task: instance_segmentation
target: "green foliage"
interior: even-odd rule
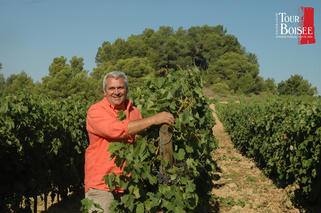
[[[270,97],[268,98],[247,100],[243,99],[240,104],[232,102],[226,105],[222,104],[217,104],[216,106],[219,116],[237,148],[246,155],[255,159],[257,165],[263,169],[267,175],[274,179],[277,184],[284,187],[293,184],[298,184],[299,188],[296,192],[298,198],[308,200],[314,202],[320,198],[321,175],[320,171],[321,165],[321,103],[320,98],[308,97],[303,98],[287,97]]]
[[[252,63],[248,61],[248,58],[244,55],[238,53],[232,52],[228,52],[223,55],[216,61],[210,62],[208,70],[206,72],[206,76],[211,84],[216,84],[221,82],[225,82],[230,89],[231,89],[233,93],[246,94],[254,93],[258,94],[262,90],[259,85],[262,79],[258,78],[259,70],[257,65]]]
[[[308,95],[312,96],[318,94],[317,88],[316,87],[312,87],[310,83],[306,80],[305,81],[301,75],[291,75],[291,76],[288,80],[284,81],[281,81],[278,85],[278,93],[281,95],[292,95],[297,96],[304,95]]]
[[[121,110],[120,110],[118,114],[118,120],[121,121],[126,119],[126,115],[125,111]]]
[[[214,84],[211,87],[211,88],[214,93],[222,96],[226,95],[231,94],[231,92],[229,86],[228,87],[227,83],[223,82],[218,82]]]
[[[279,94],[282,95],[292,95],[296,96],[307,95],[312,96],[318,94],[316,87],[312,87],[312,86],[308,81],[303,79],[304,78],[300,75],[291,75],[291,76],[288,80],[284,81],[281,81],[278,85],[277,89]]]
[[[82,200],[81,201],[81,205],[82,203],[80,210],[81,212],[86,213],[104,213],[104,212],[100,205],[96,203],[94,203],[94,201],[90,199],[86,198]],[[93,210],[94,209],[96,210]]]
[[[10,75],[6,80],[1,73],[0,77],[0,96],[5,96],[11,94],[16,94],[22,91],[31,92],[33,92],[35,88],[35,85],[32,79],[23,71],[22,72],[18,74],[14,74]]]
[[[267,78],[264,82],[264,87],[265,87],[264,91],[266,91],[268,93],[275,95],[277,94],[277,87],[275,83],[275,80],[272,78]]]
[[[214,89],[224,93],[235,93],[248,94],[253,93],[257,94],[261,92],[265,89],[263,79],[258,76],[259,72],[259,67],[256,55],[252,53],[246,52],[244,47],[242,47],[235,36],[229,35],[222,25],[214,26],[205,25],[200,27],[199,26],[191,27],[185,31],[181,26],[175,31],[172,27],[166,26],[161,26],[156,32],[152,29],[145,29],[141,35],[132,35],[126,40],[118,38],[114,43],[104,42],[98,50],[96,57],[96,61],[98,65],[97,69],[101,69],[100,66],[105,70],[114,65],[120,61],[130,59],[134,57],[146,59],[145,65],[148,62],[154,74],[164,70],[173,70],[186,69],[193,66],[197,66],[202,72],[202,76],[207,86],[220,83],[228,85],[228,91],[225,89],[222,90],[221,85],[214,86]],[[129,76],[136,72],[134,66],[126,72]]]
[[[41,85],[41,93],[45,96],[52,98],[62,98],[75,97],[88,100],[95,100],[95,96],[93,86],[96,84],[88,79],[87,71],[83,67],[83,58],[78,58],[74,56],[70,61],[70,64],[66,64],[67,60],[64,56],[55,58],[49,68],[49,75],[43,78],[43,81]]]
[[[0,115],[0,167],[2,172],[1,179],[1,185],[0,206],[3,207],[10,205],[11,210],[15,212],[19,209],[20,204],[23,200],[27,201],[31,198],[43,194],[47,194],[52,191],[52,197],[58,194],[63,198],[67,197],[67,192],[75,191],[82,189],[83,181],[83,167],[84,163],[83,154],[85,149],[88,144],[88,138],[86,130],[86,114],[88,103],[77,101],[70,98],[57,101],[41,98],[35,95],[31,95],[25,92],[12,95],[1,98]],[[28,204],[25,208],[31,208]]]
[[[222,205],[231,206],[237,206],[235,205],[242,207],[242,208],[245,207],[245,206],[247,202],[243,200],[239,200],[235,201],[231,196],[229,196],[225,198],[223,197],[218,198],[218,199]]]
[[[113,174],[105,176],[105,181],[111,188],[118,187],[124,189],[125,192],[120,201],[114,200],[112,206],[112,212],[155,212],[159,210],[166,212],[210,212],[209,202],[213,185],[212,180],[212,172],[216,170],[211,154],[212,150],[217,146],[211,130],[214,124],[214,120],[208,103],[208,99],[202,94],[202,84],[198,70],[186,70],[182,71],[169,72],[166,78],[150,79],[144,88],[139,88],[131,94],[131,98],[144,117],[150,116],[162,111],[167,111],[172,113],[175,117],[175,123],[171,129],[173,134],[172,139],[174,145],[173,149],[174,167],[168,166],[166,171],[169,176],[169,180],[168,184],[164,184],[158,183],[158,179],[155,173],[153,173],[153,168],[159,168],[161,161],[160,156],[157,155],[159,135],[159,126],[154,126],[143,132],[137,137],[134,145],[119,143],[111,143],[108,151],[112,153],[112,157],[117,156],[115,161],[118,166],[123,166],[125,172],[120,177]],[[178,166],[180,162],[186,162],[186,167]],[[122,164],[126,161],[126,165]]]
[[[0,73],[0,98],[3,94],[3,92],[5,85],[5,79],[2,73]],[[0,71],[2,68],[2,63],[0,63]]]
[[[212,26],[205,25],[201,27],[192,27],[187,30],[183,30],[180,26],[175,32],[172,27],[166,26],[161,26],[156,32],[152,29],[145,29],[143,33],[139,35],[132,35],[127,40],[117,39],[114,43],[104,42],[101,47],[99,47],[96,57],[96,63],[101,64],[111,61],[114,65],[119,59],[125,59],[134,57],[145,58],[150,62],[153,69],[157,71],[163,69],[185,69],[194,65],[206,71],[210,60],[215,61],[222,55],[227,52],[243,53],[244,51],[235,36],[226,34],[226,30],[224,30],[222,25]],[[255,58],[252,54],[251,58]]]
[[[5,79],[2,73],[0,73],[0,97],[4,95],[2,94],[6,93],[4,92],[5,86]]]

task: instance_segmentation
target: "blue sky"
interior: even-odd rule
[[[205,25],[215,26],[220,24],[224,26],[228,33],[236,36],[241,44],[248,51],[256,54],[260,65],[260,75],[265,78],[274,78],[276,83],[288,79],[291,75],[300,74],[321,92],[321,38],[320,34],[321,20],[321,0],[315,0],[272,0],[268,1],[248,0],[227,0],[223,1],[211,0],[177,0],[173,1],[165,0],[160,1],[152,0],[109,0],[0,0],[0,61],[4,67],[1,71],[5,77],[24,71],[35,81],[39,81],[49,73],[48,68],[55,57],[65,56],[69,61],[73,56],[84,57],[85,69],[91,72],[95,66],[95,57],[98,49],[104,41],[112,42],[118,38],[126,39],[132,34],[141,34],[145,28],[151,28],[157,30],[161,26],[172,26],[175,30],[180,26],[186,29],[192,26],[200,26]],[[283,38],[275,38],[276,13],[285,12],[289,15],[298,15],[300,6],[314,7],[314,20],[316,43],[307,45],[299,45],[297,39]]]

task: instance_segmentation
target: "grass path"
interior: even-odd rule
[[[216,121],[216,124],[213,128],[213,133],[218,142],[218,149],[214,151],[213,156],[219,167],[219,172],[216,173],[215,186],[213,192],[217,197],[219,205],[219,212],[231,212],[235,213],[240,212],[249,213],[253,212],[276,213],[283,212],[296,213],[300,212],[298,209],[294,208],[285,190],[277,188],[255,165],[253,161],[241,155],[234,147],[228,134],[224,130],[222,123],[219,120],[216,114],[214,104],[210,106],[214,110],[213,115]]]

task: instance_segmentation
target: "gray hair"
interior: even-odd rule
[[[121,71],[113,71],[108,73],[104,76],[103,83],[103,90],[104,92],[106,88],[107,78],[111,78],[109,77],[117,79],[119,78],[123,78],[126,86],[126,91],[128,91],[128,79],[125,73]]]

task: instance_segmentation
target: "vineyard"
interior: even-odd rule
[[[166,78],[150,79],[146,84],[144,88],[131,91],[130,98],[141,112],[144,117],[163,111],[171,112],[175,117],[175,124],[169,129],[172,134],[174,167],[169,166],[167,161],[163,162],[158,154],[159,126],[155,126],[143,132],[137,137],[135,145],[131,146],[121,143],[113,143],[108,150],[116,155],[120,166],[126,160],[123,176],[108,175],[104,178],[111,188],[118,186],[126,190],[122,200],[115,200],[112,207],[114,212],[138,212],[163,210],[167,212],[210,211],[211,204],[212,175],[216,168],[210,152],[216,147],[216,142],[212,134],[214,122],[207,98],[202,94],[202,82],[196,70],[171,72],[166,74]],[[83,178],[84,152],[88,144],[86,128],[86,114],[90,103],[69,98],[55,101],[26,94],[6,96],[1,102],[1,161],[1,167],[5,175],[2,176],[1,208],[1,212],[12,211],[16,212],[23,208],[28,211],[31,205],[31,201],[35,202],[37,196],[42,195],[46,203],[47,197],[50,191],[52,197],[59,196],[62,200],[70,193],[83,190]],[[165,173],[159,173],[160,164],[165,165]],[[84,199],[83,209],[87,208],[89,204]],[[35,204],[34,213],[37,210]]]
[[[1,177],[0,212],[18,212],[22,209],[30,209],[31,201],[36,202],[36,197],[41,195],[47,205],[48,196],[50,191],[51,200],[58,196],[61,199],[66,198],[68,194],[82,189],[83,181],[83,169],[84,163],[83,154],[88,144],[88,139],[85,127],[87,107],[87,103],[78,100],[68,99],[57,101],[41,98],[28,94],[22,94],[7,96],[1,100],[0,117],[0,132],[1,146],[0,150],[1,166],[2,173]],[[35,204],[34,212],[36,212],[37,205]]]
[[[310,98],[280,97],[271,97],[267,98],[250,100],[242,99],[239,104],[231,101],[227,104],[217,104],[217,109],[219,116],[237,149],[242,153],[247,156],[254,159],[258,167],[280,187],[292,187],[295,198],[301,202],[315,203],[320,201],[321,193],[321,176],[320,172],[321,166],[321,105],[320,98],[308,97]]]
[[[165,72],[163,77],[147,79],[144,86],[140,88],[131,88],[129,83],[129,97],[145,118],[161,111],[171,112],[175,118],[175,125],[168,127],[173,145],[173,163],[161,158],[160,151],[159,126],[153,126],[139,134],[134,145],[117,142],[110,144],[109,149],[119,166],[124,165],[124,172],[122,176],[109,175],[105,176],[105,181],[111,188],[118,187],[126,190],[122,198],[114,200],[111,207],[111,212],[217,212],[217,202],[224,200],[215,195],[214,181],[219,170],[213,152],[219,147],[211,129],[215,124],[209,100],[202,92],[203,84],[198,69]],[[0,116],[0,144],[1,171],[0,212],[37,212],[37,197],[41,196],[47,210],[47,200],[56,198],[63,200],[73,193],[83,193],[84,152],[88,145],[88,138],[86,128],[86,114],[91,102],[74,98],[59,99],[55,100],[26,93],[20,93],[16,95],[9,95],[1,99]],[[320,201],[321,193],[321,104],[319,98],[270,97],[258,99],[241,99],[240,104],[231,101],[227,104],[216,103],[215,107],[218,115],[235,146],[242,154],[255,160],[257,166],[281,188],[292,186],[295,200],[313,203]],[[81,202],[83,212],[87,211],[93,203],[84,198]],[[119,120],[125,119],[120,112]]]

